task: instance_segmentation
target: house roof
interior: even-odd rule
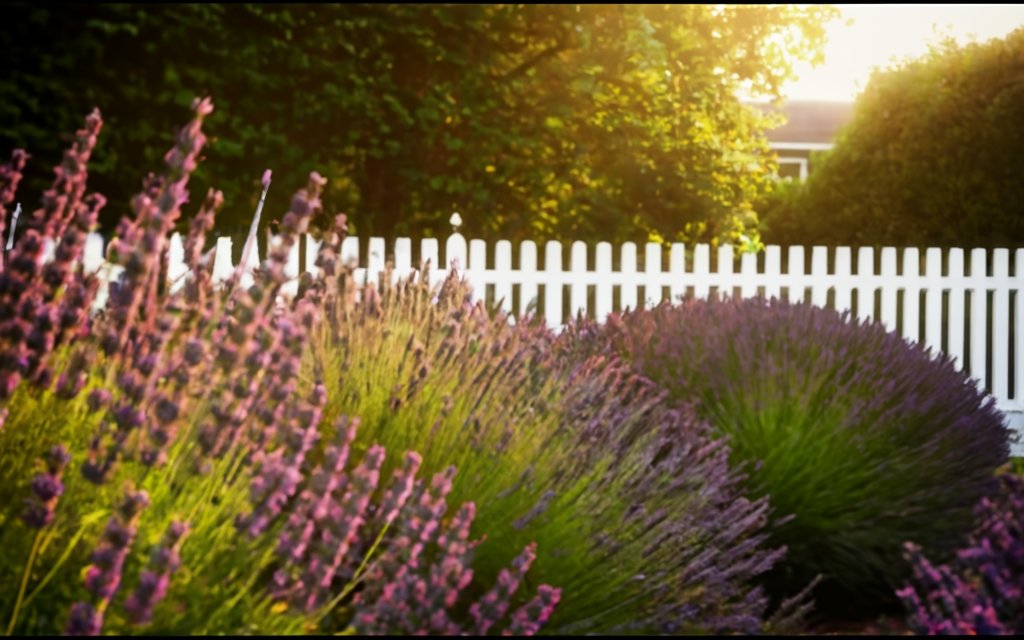
[[[789,101],[781,107],[787,118],[786,123],[779,127],[768,131],[766,135],[769,142],[810,143],[832,143],[840,128],[852,119],[854,104],[849,102],[809,101]],[[755,104],[756,107],[767,110],[775,110],[768,104]]]

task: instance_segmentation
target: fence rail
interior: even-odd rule
[[[906,338],[946,352],[982,386],[990,391],[1015,424],[1024,424],[1024,250],[882,248],[878,253],[871,248],[788,247],[768,246],[763,253],[737,255],[730,246],[672,244],[666,252],[660,244],[646,244],[641,254],[633,242],[615,248],[605,241],[596,244],[547,242],[542,253],[534,242],[496,241],[490,254],[488,243],[455,233],[445,239],[443,255],[439,238],[422,239],[414,256],[414,242],[399,237],[389,249],[383,238],[347,238],[342,245],[342,260],[357,262],[356,278],[374,283],[389,262],[394,266],[393,279],[409,275],[419,264],[431,263],[431,281],[439,281],[452,264],[467,277],[475,298],[498,304],[506,311],[541,316],[555,329],[578,312],[602,320],[609,312],[693,296],[730,295],[779,297],[852,312],[856,318],[880,321]],[[292,251],[286,271],[293,279],[285,289],[294,292],[300,270],[313,272],[318,242],[308,235]],[[227,280],[234,271],[231,237],[217,240],[213,269],[214,281]],[[116,271],[104,265],[104,238],[92,233],[86,245],[84,265],[115,278]],[[175,235],[169,253],[168,277],[179,284],[185,271],[181,236]],[[259,247],[249,255],[246,276],[259,262]]]

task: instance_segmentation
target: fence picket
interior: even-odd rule
[[[850,247],[837,247],[835,258],[835,273],[836,277],[835,296],[835,309],[840,312],[849,311],[852,309],[851,300],[851,294],[852,290],[851,281],[851,264],[852,252]]]
[[[219,237],[216,243],[216,249],[211,277],[212,283],[220,283],[229,279],[232,275],[234,271],[231,254],[232,248],[232,239],[229,237]]]
[[[176,292],[184,286],[185,282],[185,278],[188,272],[184,259],[184,248],[182,239],[180,234],[176,233],[171,236],[168,248],[168,263],[167,276],[170,292]],[[84,258],[83,265],[87,273],[92,272],[99,267],[90,267]],[[101,263],[102,265],[102,256],[100,256]]]
[[[439,244],[437,238],[425,238],[421,240],[419,262],[416,266],[419,271],[428,271],[431,286],[443,280],[445,270],[444,266],[439,263]]]
[[[512,243],[504,239],[495,244],[495,303],[500,304],[503,311],[510,314],[513,310],[513,290],[511,277],[512,263]]]
[[[693,265],[694,285],[694,294],[697,299],[705,299],[709,298],[710,292],[710,287],[708,283],[710,271],[710,247],[706,244],[696,244],[694,251],[694,261]]]
[[[947,278],[950,283],[949,289],[947,351],[956,362],[958,367],[964,365],[964,321],[965,313],[964,254],[962,249],[956,248],[949,250],[948,259],[948,274]]]
[[[441,266],[441,270],[446,272],[450,269],[454,268],[456,273],[463,274],[467,268],[467,259],[468,253],[466,239],[460,233],[455,233],[446,240],[444,262]]]
[[[519,310],[520,315],[534,315],[537,309],[538,299],[538,285],[536,281],[523,281],[520,285]],[[527,240],[520,244],[520,275],[534,275],[537,271],[537,246],[533,241]]]
[[[880,272],[881,278],[881,308],[878,316],[888,331],[897,331],[898,314],[897,310],[898,286],[896,282],[897,274],[897,262],[896,249],[892,247],[883,247],[881,253],[881,268]]]
[[[322,245],[322,241],[316,239],[307,233],[305,236],[305,272],[317,276],[321,273],[321,269],[315,265]],[[253,246],[253,253],[258,253],[258,243]],[[256,264],[258,267],[259,260],[257,255]]]
[[[1009,349],[1001,349],[997,346],[1002,336],[1009,338],[1009,290],[1006,285],[1009,278],[1009,253],[1007,249],[996,249],[993,253],[993,278],[998,282],[993,297],[993,324],[992,377],[991,386],[993,395],[997,397],[1007,397],[1009,392],[1008,370],[1009,358]]]
[[[290,249],[284,269],[284,274],[288,280],[281,287],[282,294],[290,296],[295,296],[298,291],[298,278],[300,274],[300,248],[298,240]]]
[[[774,245],[768,245],[765,250],[765,274],[766,282],[764,294],[766,299],[779,298],[781,291],[781,247]]]
[[[639,281],[637,277],[637,249],[635,243],[627,242],[622,245],[620,254],[621,264],[620,268],[623,277],[620,289],[620,306],[622,311],[629,309],[636,309],[637,305]]]
[[[747,252],[741,255],[740,289],[742,298],[755,297],[758,293],[758,282],[757,258],[756,254]]]
[[[813,246],[811,253],[811,303],[821,307],[825,307],[828,299],[828,290],[829,288],[826,283],[828,278],[828,251],[827,247],[821,246]],[[799,246],[800,252],[802,257],[803,248]]]
[[[573,319],[581,314],[585,316],[587,312],[587,294],[586,275],[588,271],[587,266],[587,245],[581,241],[577,241],[572,244],[570,263],[570,271],[568,275],[570,279],[570,314]]]
[[[788,267],[787,272],[789,276],[790,285],[787,292],[787,300],[790,302],[800,302],[804,300],[805,290],[808,280],[805,269],[805,251],[803,246],[791,246],[789,248]],[[812,260],[812,274],[810,280],[812,287],[816,279],[813,271],[814,265]],[[824,275],[824,271],[822,273],[818,275]]]
[[[736,284],[734,277],[734,268],[733,249],[731,245],[720,245],[718,252],[718,273],[720,277],[720,284],[718,290],[718,296],[720,299],[725,297],[734,298],[734,288]]]
[[[564,319],[563,314],[563,278],[562,247],[559,241],[547,241],[545,248],[545,282],[544,311],[549,327],[553,328],[561,325]]]
[[[903,254],[903,279],[905,283],[903,289],[904,293],[903,302],[903,319],[902,336],[909,341],[919,342],[920,338],[920,292],[921,286],[919,273],[920,267],[920,256],[917,248],[905,248]]]
[[[874,274],[874,251],[872,247],[861,247],[858,252],[857,269],[857,278],[860,282],[856,288],[857,315],[860,320],[873,321],[878,317],[874,307],[874,299],[875,285],[869,284]]]
[[[647,243],[645,247],[645,259],[644,263],[645,277],[645,306],[649,308],[656,306],[663,300],[662,269],[662,250],[661,245],[654,243]]]
[[[479,239],[474,239],[469,242],[469,260],[466,274],[466,278],[471,288],[472,295],[474,300],[481,300],[485,299],[487,282],[484,275],[487,267],[487,243]]]
[[[988,324],[987,303],[987,289],[974,283],[971,290],[970,303],[970,370],[971,376],[978,380],[986,388],[989,382],[987,374],[986,344]],[[986,249],[973,249],[971,253],[970,268],[972,281],[976,283],[987,275],[986,270]]]
[[[596,274],[595,309],[595,317],[599,322],[603,321],[612,310],[613,294],[613,286],[609,278],[612,268],[612,248],[609,242],[599,242],[596,247],[596,257],[595,270]]]
[[[396,281],[399,279],[405,280],[409,279],[412,269],[412,242],[410,238],[397,238],[395,242],[394,259],[394,271],[392,280]]]
[[[925,256],[925,343],[936,353],[942,349],[942,329],[943,325],[942,316],[943,287],[941,282],[942,274],[942,251],[938,248],[927,248]]]
[[[83,252],[83,267],[86,273],[95,273],[104,263],[104,251],[105,245],[103,237],[97,232],[88,234]],[[178,236],[180,242],[180,234],[174,234]]]
[[[687,279],[686,273],[685,245],[681,243],[673,243],[670,248],[669,262],[670,284],[670,289],[671,303],[678,304],[686,292],[686,288],[685,283]],[[705,266],[707,263],[707,256],[705,247]]]
[[[1014,402],[1024,410],[1024,249],[1017,249],[1015,253],[1015,274],[1014,281],[1016,285],[1015,300],[1014,328],[1015,332],[1014,341],[1015,348],[1014,367],[1015,377],[1014,382],[1015,390],[1013,396]]]

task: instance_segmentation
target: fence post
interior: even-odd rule
[[[443,272],[449,269],[454,269],[460,278],[464,273],[468,265],[467,256],[467,243],[465,239],[458,230],[462,223],[461,217],[458,213],[454,213],[450,219],[453,229],[452,235],[447,239],[445,249],[445,262],[442,268]]]

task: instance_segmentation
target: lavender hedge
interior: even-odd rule
[[[914,540],[937,555],[950,554],[970,528],[972,506],[995,487],[994,470],[1008,458],[1008,431],[992,397],[977,389],[947,358],[909,344],[880,325],[854,321],[847,315],[805,304],[749,299],[718,301],[693,300],[609,318],[604,327],[585,322],[567,330],[564,340],[568,354],[608,353],[623,357],[640,373],[668,391],[673,402],[696,402],[698,414],[712,423],[715,433],[728,436],[733,460],[750,471],[747,486],[754,496],[768,496],[778,517],[771,529],[771,542],[787,546],[786,561],[770,574],[769,586],[778,595],[796,590],[821,573],[826,579],[820,592],[836,595],[838,603],[865,605],[886,601],[910,572],[901,555],[904,541]]]
[[[677,632],[756,632],[779,626],[780,619],[765,626],[766,597],[750,583],[776,563],[783,550],[765,547],[766,500],[748,501],[739,490],[740,477],[727,466],[728,450],[687,407],[665,408],[662,393],[612,358],[599,356],[574,363],[553,350],[556,339],[542,324],[522,322],[512,326],[504,315],[469,302],[467,286],[450,275],[438,292],[423,278],[390,286],[387,273],[379,293],[369,288],[357,303],[350,274],[341,269],[337,291],[324,297],[335,321],[324,324],[308,360],[310,369],[341,373],[324,379],[332,396],[325,413],[357,413],[363,420],[362,436],[389,446],[423,451],[425,469],[440,470],[439,464],[456,463],[464,481],[453,486],[453,496],[477,503],[477,519],[491,544],[480,546],[476,571],[490,582],[513,558],[513,551],[534,540],[543,549],[534,566],[538,579],[563,586],[563,597],[547,628],[554,633]]]

